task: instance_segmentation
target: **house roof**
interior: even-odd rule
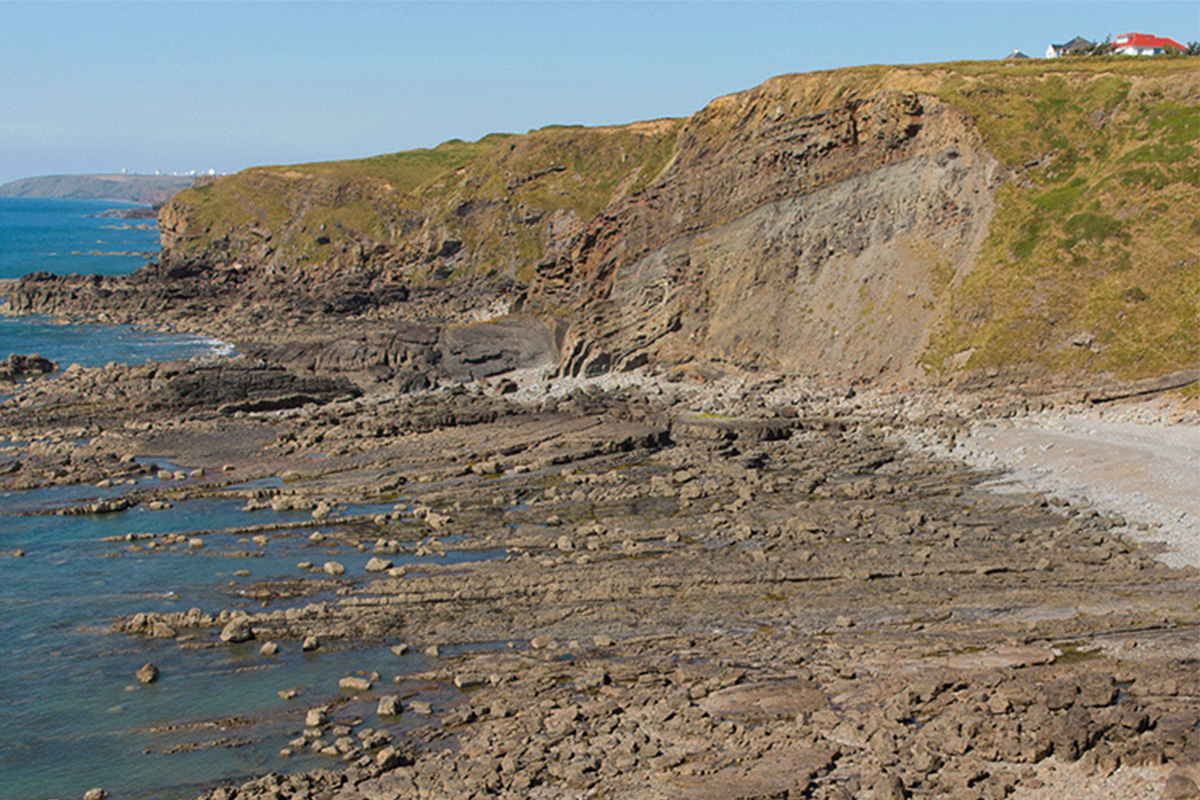
[[[1008,59],[1027,59],[1030,57],[1025,54],[1018,49],[1014,49],[1012,53],[1005,58]]]
[[[1113,48],[1134,47],[1145,47],[1161,49],[1172,48],[1180,50],[1186,50],[1184,46],[1169,38],[1159,37],[1152,34],[1136,33],[1126,33],[1116,37],[1112,44]]]
[[[1050,45],[1056,50],[1060,52],[1072,52],[1089,48],[1095,45],[1094,43],[1083,38],[1078,35],[1065,44],[1056,44]]]

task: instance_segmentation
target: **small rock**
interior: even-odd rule
[[[318,639],[315,635],[309,634],[303,639],[301,647],[302,651],[308,652],[317,650],[320,646],[320,643]]]
[[[465,674],[461,673],[455,676],[454,682],[457,688],[465,690],[478,687],[486,684],[488,680],[485,676],[473,674]]]
[[[159,678],[160,672],[156,665],[151,663],[147,663],[136,671],[136,677],[139,682],[143,684],[148,684],[156,682]]]
[[[365,568],[367,572],[383,572],[393,567],[393,561],[383,559],[376,557],[372,557],[367,563]]]
[[[297,690],[293,689],[279,690],[277,694],[281,699],[285,700],[289,700],[294,699],[297,695]]]
[[[266,656],[272,656],[278,654],[280,649],[278,644],[274,642],[265,642],[260,649],[260,654]]]
[[[323,572],[328,575],[333,576],[338,576],[345,573],[345,568],[341,563],[334,561],[327,561],[323,566]]]
[[[326,707],[318,707],[309,709],[306,713],[305,723],[306,727],[317,728],[327,723],[328,719]]]
[[[401,700],[399,696],[393,695],[385,695],[379,699],[376,711],[377,715],[381,717],[390,717],[399,716],[402,712]]]
[[[102,788],[92,788],[84,793],[82,800],[105,800],[108,796],[107,791]]]
[[[389,770],[404,764],[404,759],[400,752],[394,746],[388,745],[380,750],[376,755],[375,760],[377,767],[382,770]]]
[[[362,692],[369,691],[372,686],[371,681],[364,678],[352,676],[348,676],[339,679],[339,687],[344,691]]]

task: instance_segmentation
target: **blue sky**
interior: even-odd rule
[[[476,139],[492,131],[522,132],[549,124],[609,124],[693,113],[718,96],[754,86],[773,75],[871,63],[911,63],[1000,58],[1017,48],[1032,56],[1042,56],[1048,43],[1134,31],[1157,33],[1184,42],[1200,39],[1200,12],[1194,0],[1174,2],[916,2],[547,2],[273,2],[0,2],[0,182],[41,174],[120,171],[142,172],[235,171],[252,165],[350,158],[432,145],[451,138]]]

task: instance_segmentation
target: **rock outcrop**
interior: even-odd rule
[[[55,372],[59,368],[56,363],[37,354],[28,355],[10,354],[7,360],[0,363],[0,382],[10,382],[33,376],[38,376]]]
[[[997,165],[967,120],[935,98],[908,93],[886,93],[807,117],[781,106],[766,89],[725,98],[691,119],[680,135],[676,159],[653,188],[601,214],[563,257],[541,267],[534,292],[577,309],[579,322],[570,330],[561,368],[572,375],[639,366],[650,360],[678,363],[699,359],[770,367],[791,372],[829,372],[842,377],[873,376],[888,370],[908,378],[913,373],[939,306],[936,265],[969,269],[990,223]],[[731,119],[745,120],[712,150],[715,133]]]

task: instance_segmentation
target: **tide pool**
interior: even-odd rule
[[[371,556],[329,538],[319,544],[309,541],[310,527],[270,532],[265,547],[231,533],[207,533],[204,548],[146,548],[147,541],[111,541],[131,533],[182,533],[257,525],[299,523],[310,517],[303,512],[243,511],[241,499],[192,499],[157,512],[138,506],[120,513],[88,516],[16,516],[11,512],[70,505],[82,497],[114,493],[89,487],[54,487],[31,493],[11,492],[0,496],[0,551],[24,550],[25,556],[0,559],[6,580],[0,583],[0,638],[8,644],[0,652],[0,707],[6,709],[6,724],[0,732],[0,800],[79,796],[91,786],[104,786],[113,798],[188,798],[219,779],[331,765],[330,759],[304,752],[285,760],[277,752],[302,730],[305,709],[340,697],[337,678],[358,671],[377,671],[383,676],[375,694],[386,693],[392,676],[428,669],[432,663],[418,652],[396,657],[385,644],[341,649],[336,641],[313,653],[302,653],[298,642],[284,642],[279,656],[260,656],[258,643],[193,647],[217,643],[216,630],[180,631],[193,642],[145,638],[105,632],[115,618],[139,613],[242,608],[249,613],[337,599],[328,593],[263,603],[245,591],[262,579],[304,579],[297,562],[340,561],[350,575],[366,580],[365,564]],[[453,552],[443,559],[416,558],[409,553],[387,556],[398,565],[503,558],[503,551]],[[158,665],[162,677],[153,685],[138,685],[133,673],[147,661]],[[347,506],[342,515],[374,514],[392,506]],[[375,728],[373,702],[363,701],[361,715]],[[277,696],[282,689],[297,689],[300,697],[289,701]],[[320,526],[325,532],[337,530],[335,518]]]

